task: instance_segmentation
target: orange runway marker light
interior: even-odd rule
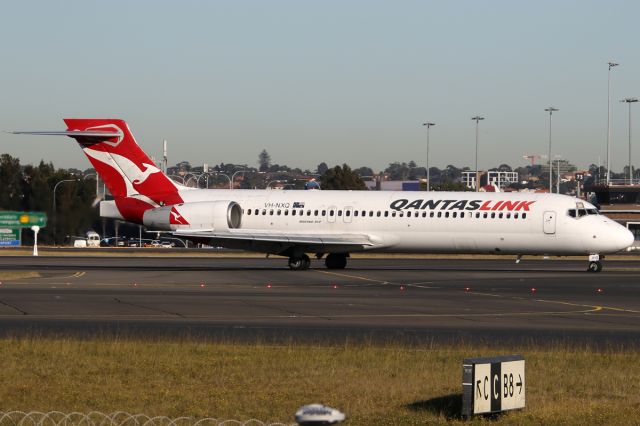
[[[466,292],[470,292],[471,290],[471,288],[469,287],[465,287],[464,290]]]
[[[597,288],[596,291],[597,293],[602,294],[604,291],[604,289],[602,288]]]
[[[269,282],[266,286],[266,288],[271,289],[272,288],[272,284],[270,283]]]
[[[200,285],[201,288],[204,288],[205,287],[205,283],[203,281]]]
[[[336,284],[333,284],[332,287],[333,289],[337,289],[340,287]]]
[[[530,288],[531,293],[536,293],[537,291],[537,289],[532,287],[531,290]]]

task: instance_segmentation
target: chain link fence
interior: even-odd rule
[[[149,416],[145,414],[132,414],[125,412],[104,413],[96,411],[85,413],[76,412],[66,413],[56,411],[46,412],[31,411],[31,412],[16,411],[0,412],[0,426],[103,426],[290,426],[296,424],[274,423],[268,423],[255,419],[243,421],[235,420],[224,420],[213,418],[206,418],[196,419],[189,417],[170,418],[165,416]]]

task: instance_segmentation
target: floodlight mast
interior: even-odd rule
[[[608,94],[607,127],[607,157],[606,166],[607,170],[606,175],[606,183],[608,187],[610,184],[610,164],[611,150],[610,146],[611,136],[611,98],[610,94],[611,80],[611,69],[619,65],[620,64],[610,61],[608,64]]]
[[[545,111],[549,112],[549,145],[548,149],[549,173],[549,193],[552,193],[553,182],[552,175],[552,158],[551,153],[552,149],[552,139],[551,126],[551,122],[552,112],[560,110],[551,106],[545,109]]]
[[[426,169],[427,187],[427,191],[430,191],[430,184],[429,159],[429,146],[430,128],[431,126],[435,126],[435,123],[427,122],[426,122],[422,124],[427,127],[427,140],[426,161]]]
[[[637,98],[625,98],[619,102],[624,102],[628,104],[629,108],[628,109],[629,118],[628,116],[628,150],[629,160],[628,158],[629,185],[633,185],[632,161],[631,148],[631,104],[639,101]]]
[[[472,117],[472,120],[476,121],[475,142],[475,172],[476,176],[475,185],[476,192],[479,192],[479,182],[478,159],[478,125],[479,121],[484,120],[484,117],[482,117],[478,115],[479,116]]]

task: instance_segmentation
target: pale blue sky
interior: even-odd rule
[[[114,117],[126,119],[144,150],[159,157],[163,137],[169,141],[169,163],[187,160],[194,164],[227,162],[256,164],[258,153],[265,147],[275,163],[314,169],[317,163],[367,165],[378,171],[394,160],[425,163],[425,119],[437,123],[431,131],[431,165],[442,167],[448,164],[473,167],[475,130],[471,117],[479,113],[487,119],[480,123],[480,168],[503,164],[524,165],[523,154],[547,152],[549,115],[543,109],[551,104],[561,110],[553,115],[553,151],[581,166],[606,160],[607,62],[612,59],[622,64],[612,72],[613,125],[612,168],[618,172],[627,162],[627,108],[619,99],[640,94],[640,1],[387,1],[115,1],[38,1],[2,2],[0,106],[0,130],[63,130],[63,117]],[[73,141],[48,137],[21,137],[1,134],[0,151],[19,157],[23,163],[51,161],[58,167],[90,167]],[[640,104],[635,104],[636,146],[633,163],[640,167]]]

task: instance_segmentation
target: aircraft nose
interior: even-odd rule
[[[625,249],[631,246],[635,241],[635,237],[633,233],[627,229],[626,228],[622,228],[619,233],[619,238],[621,246],[621,249]]]

